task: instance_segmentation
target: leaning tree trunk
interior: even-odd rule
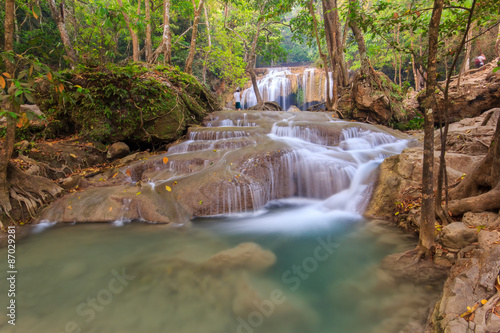
[[[7,113],[5,116],[7,120],[7,125],[5,137],[5,140],[2,145],[2,149],[0,152],[0,209],[1,207],[0,217],[3,215],[9,216],[12,207],[10,201],[10,184],[7,178],[8,165],[12,155],[15,141],[15,120]],[[4,52],[13,51],[14,21],[14,16],[15,0],[5,0],[5,37]],[[14,73],[14,64],[5,58],[6,71],[13,77]],[[14,111],[12,103],[8,103],[8,105],[4,105],[11,110],[9,111]],[[3,228],[3,225],[0,218],[0,225]]]
[[[122,0],[117,0],[120,7],[121,9],[122,7],[122,12],[127,28],[129,31],[131,37],[133,50],[133,61],[135,62],[139,62],[140,60],[140,51],[139,47],[138,36],[132,25],[132,24],[131,20],[129,16],[123,8],[123,4]]]
[[[327,86],[326,97],[326,110],[332,110],[333,105],[332,101],[330,97],[330,90],[329,69],[327,57],[322,50],[321,43],[318,32],[318,23],[315,15],[314,8],[313,0],[310,0],[308,4],[310,14],[312,18],[313,24],[313,30],[316,40],[320,56],[323,62],[325,72],[326,88]],[[335,101],[337,96],[336,91],[334,95]]]
[[[66,27],[64,17],[64,8],[62,3],[57,7],[55,0],[48,0],[48,4],[52,15],[55,21],[59,31],[67,56],[72,60],[71,68],[78,64],[76,54],[74,50],[68,33]]]
[[[160,54],[164,53],[164,63],[170,64],[171,60],[171,40],[170,17],[170,0],[163,0],[163,30],[162,39],[158,47],[153,54],[148,63],[155,63],[157,60]]]
[[[495,45],[495,53],[497,57],[500,57],[500,24],[499,27],[497,38]]]
[[[450,194],[452,200],[449,205],[449,211],[454,215],[460,215],[468,211],[480,212],[487,210],[493,210],[498,211],[500,208],[500,117],[496,126],[496,130],[491,144],[487,154],[473,172],[465,177],[462,181]]]
[[[361,69],[360,70],[363,77],[369,78],[371,74],[371,69],[370,71],[371,66],[367,55],[367,51],[364,36],[356,20],[361,17],[358,9],[359,5],[358,0],[350,0],[350,9],[354,15],[356,19],[350,19],[349,23],[357,44],[358,48],[361,65]]]
[[[256,97],[257,103],[256,107],[263,107],[264,103],[263,99],[261,95],[258,87],[257,80],[255,72],[256,56],[256,49],[261,27],[263,20],[262,15],[257,22],[255,34],[250,48],[250,52],[248,56],[246,68],[247,73],[250,75],[254,92]]]
[[[435,102],[435,91],[437,84],[437,60],[438,42],[440,21],[444,3],[444,0],[435,0],[431,19],[429,27],[429,40],[428,59],[426,96],[423,103],[424,111],[424,142],[422,188],[422,195],[421,218],[419,240],[418,248],[420,253],[426,257],[430,257],[435,246],[435,212],[433,180],[434,152],[434,113],[437,106]]]
[[[185,72],[192,75],[192,67],[196,50],[198,27],[204,0],[200,0],[198,7],[195,6],[195,2],[196,1],[192,0],[194,9],[194,14],[193,29],[192,33],[189,53],[185,65]]]

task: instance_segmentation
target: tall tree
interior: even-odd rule
[[[351,19],[349,21],[349,25],[352,31],[356,41],[358,48],[361,65],[361,69],[360,70],[363,77],[368,78],[371,76],[371,65],[368,58],[366,45],[364,36],[362,31],[358,23],[361,19],[361,10],[360,5],[358,0],[350,0],[350,7],[349,7]]]
[[[191,0],[194,10],[194,20],[193,20],[191,40],[189,52],[185,65],[185,72],[192,75],[192,67],[196,50],[197,37],[198,33],[198,28],[202,10],[203,8],[204,0],[199,0],[198,6],[196,4],[196,0]]]
[[[65,20],[64,1],[57,5],[55,0],[48,0],[49,8],[58,28],[67,56],[71,59],[72,62],[71,67],[74,67],[78,62],[77,57],[75,52],[70,38],[66,28]]]
[[[145,50],[145,58],[148,63],[151,60],[152,56],[152,43],[151,12],[151,1],[149,0],[145,0],[145,9],[146,29]]]
[[[203,8],[204,10],[207,34],[208,40],[208,44],[203,63],[203,68],[202,73],[203,79],[203,83],[206,84],[206,80],[207,68],[208,58],[211,51],[212,45],[212,38],[210,30],[210,24],[209,17],[206,5],[204,4]]]
[[[171,60],[171,50],[172,46],[171,39],[170,14],[170,9],[171,5],[170,0],[163,0],[163,30],[161,42],[153,54],[149,62],[152,63],[156,62],[160,54],[164,53],[164,63],[170,64]]]
[[[500,24],[499,27],[496,41],[495,46],[495,53],[497,57],[500,57]]]
[[[434,157],[434,113],[437,107],[435,96],[435,92],[437,84],[437,59],[440,22],[444,4],[444,0],[434,0],[434,4],[428,32],[429,38],[429,42],[427,61],[427,84],[425,98],[423,105],[424,109],[424,142],[423,165],[422,188],[422,200],[420,229],[418,249],[419,249],[419,254],[425,257],[430,257],[435,245],[435,214],[433,177]]]
[[[11,115],[15,111],[13,103],[9,103],[7,98],[5,104],[1,106],[12,113],[6,112],[4,114],[7,120],[5,139],[2,144],[2,149],[0,152],[0,207],[3,213],[8,216],[12,208],[10,201],[10,185],[8,181],[7,174],[8,167],[13,151],[15,139],[15,120]],[[5,37],[4,52],[13,52],[14,26],[14,20],[15,0],[5,0]],[[14,65],[6,56],[4,60],[8,76],[13,77],[14,75]],[[5,80],[3,86],[5,88]]]
[[[136,62],[140,61],[140,50],[139,46],[138,35],[136,31],[135,30],[135,26],[137,22],[133,22],[128,14],[126,9],[123,4],[122,0],[117,0],[120,7],[121,8],[123,17],[130,35],[132,41],[133,55],[133,61]],[[139,1],[138,8],[137,10],[139,15],[140,9],[141,1]]]
[[[347,67],[344,56],[344,39],[341,33],[341,27],[339,17],[339,12],[337,2],[337,0],[322,0],[325,31],[325,35],[327,43],[328,51],[332,69],[334,81],[334,85],[348,86],[348,78]],[[334,88],[334,92],[338,89]]]
[[[307,4],[308,9],[312,19],[313,27],[313,33],[315,37],[320,57],[322,59],[325,73],[326,87],[327,87],[326,92],[326,110],[332,110],[333,106],[332,101],[330,95],[330,90],[329,69],[328,60],[327,56],[323,52],[318,30],[318,24],[314,8],[314,0],[309,0]],[[337,92],[334,88],[333,95],[335,102],[337,98]]]

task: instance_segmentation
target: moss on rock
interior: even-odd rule
[[[140,64],[131,64],[124,67],[112,65],[97,68],[81,67],[73,71],[64,72],[59,76],[64,88],[62,94],[51,90],[49,84],[41,84],[37,96],[41,110],[51,118],[65,122],[75,129],[78,134],[94,141],[111,142],[122,140],[140,142],[163,141],[174,141],[184,134],[188,124],[200,123],[207,114],[219,108],[217,101],[205,87],[192,76],[184,73],[174,67],[164,66],[150,68]]]

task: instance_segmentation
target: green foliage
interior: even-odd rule
[[[41,63],[40,60],[32,55],[15,54],[14,52],[10,51],[1,53],[0,56],[10,62],[14,66],[14,71],[13,75],[5,72],[0,75],[0,106],[8,105],[12,107],[8,110],[0,107],[0,117],[6,115],[15,118],[20,118],[21,123],[18,127],[26,125],[35,115],[30,114],[20,114],[20,108],[22,104],[35,102],[34,94],[37,83],[36,79],[41,78],[47,78],[56,89],[61,91],[65,88],[61,88],[58,81],[54,81],[53,75],[49,68]]]
[[[419,130],[423,129],[424,125],[424,118],[419,116],[417,116],[412,118],[405,123],[397,123],[393,124],[393,128],[404,131],[409,130]]]

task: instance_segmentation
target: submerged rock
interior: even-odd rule
[[[276,257],[270,250],[263,250],[257,243],[241,243],[237,247],[219,252],[203,263],[203,267],[211,269],[238,269],[242,268],[250,270],[263,270],[273,265],[276,261]]]

